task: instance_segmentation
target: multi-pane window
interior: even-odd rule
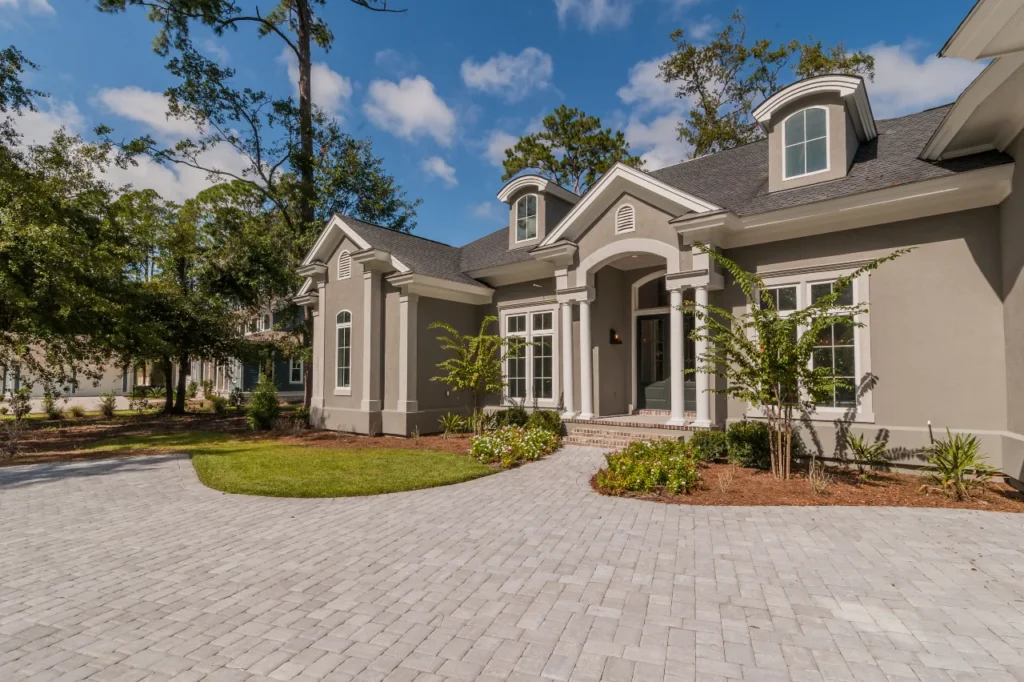
[[[817,283],[811,285],[811,297],[812,301],[817,302],[822,298],[833,293],[834,282],[827,282],[825,283]],[[836,301],[837,306],[853,306],[853,290],[852,285],[847,287],[841,292]]]
[[[522,343],[510,349],[507,356],[505,372],[507,397],[514,400],[531,402],[552,400],[554,396],[555,357],[554,311],[509,314],[505,319],[505,337],[521,339]]]
[[[552,399],[553,393],[553,312],[548,312],[532,313],[532,339],[533,345],[531,349],[533,353],[533,398],[537,400]]]
[[[797,307],[797,286],[781,286],[779,287],[767,288],[764,293],[769,297],[778,312],[783,313],[796,311]],[[762,296],[762,307],[766,305]]]
[[[300,384],[304,383],[304,364],[302,360],[292,358],[289,362],[289,374],[290,383],[295,384]]]
[[[827,113],[824,108],[814,107],[799,112],[787,119],[784,124],[785,178],[793,178],[827,169],[828,164],[827,137]]]
[[[516,204],[516,241],[524,241],[533,239],[537,237],[537,218],[538,208],[536,195],[528,195],[519,199]]]
[[[856,353],[855,328],[850,317],[843,322],[837,323],[821,331],[813,352],[812,363],[813,368],[825,368],[837,378],[846,384],[834,390],[833,394],[818,404],[827,407],[847,407],[856,406]],[[816,302],[833,292],[834,282],[810,284],[811,299]],[[853,289],[852,285],[845,288],[837,297],[836,306],[850,306],[854,304]]]
[[[351,389],[351,350],[352,316],[349,311],[340,311],[337,316],[337,342],[336,363],[337,367],[336,388]]]
[[[511,345],[507,356],[506,371],[507,390],[509,398],[524,400],[527,396],[527,348],[525,343]],[[524,342],[528,339],[527,328],[527,314],[510,316],[506,318],[506,337],[521,338]]]

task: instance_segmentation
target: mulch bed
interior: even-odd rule
[[[959,502],[934,489],[926,476],[900,473],[872,473],[866,481],[857,471],[831,468],[826,471],[834,478],[823,495],[816,493],[803,470],[795,472],[791,480],[783,481],[774,478],[771,473],[720,463],[713,463],[702,469],[702,487],[688,495],[627,493],[624,497],[674,504],[706,506],[877,506],[963,509],[1024,513],[1024,495],[1002,481],[990,483],[983,491],[976,491],[970,500]],[[590,484],[601,493],[594,476]]]

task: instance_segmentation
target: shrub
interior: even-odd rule
[[[129,409],[136,412],[138,414],[140,414],[149,407],[148,399],[149,393],[146,388],[137,386],[133,388],[129,398]]]
[[[730,425],[727,430],[728,456],[730,462],[739,466],[756,468],[764,470],[771,468],[770,441],[769,429],[766,423],[755,421],[739,421]]]
[[[304,428],[308,427],[310,423],[310,410],[303,406],[295,409],[292,416],[293,420],[299,424]]]
[[[246,403],[246,396],[240,387],[236,386],[230,391],[228,398],[228,402],[231,407],[238,408],[244,407]]]
[[[526,426],[530,414],[521,406],[516,405],[504,410],[495,413],[495,427],[499,428],[507,426],[515,426],[522,427]]]
[[[199,385],[196,381],[193,380],[187,385],[186,396],[189,399],[196,399],[198,395]]]
[[[507,426],[475,437],[471,440],[470,455],[484,463],[499,463],[504,468],[511,468],[528,461],[534,461],[552,453],[560,444],[559,436],[546,429],[536,428],[529,429],[516,426]]]
[[[80,419],[84,417],[86,413],[83,407],[79,405],[71,405],[68,409],[70,416],[77,419]]]
[[[202,382],[202,386],[204,397],[208,398],[213,395],[214,387],[214,383],[212,379],[207,379]]]
[[[6,398],[8,405],[4,407],[4,415],[9,415],[11,419],[6,419],[1,422],[4,428],[6,439],[2,455],[2,459],[13,459],[18,452],[21,435],[26,427],[25,417],[32,411],[30,390],[26,387],[16,390],[11,390]],[[6,397],[0,392],[0,401]]]
[[[725,432],[714,430],[703,430],[694,432],[688,442],[693,456],[699,462],[709,462],[725,458],[728,452],[728,438]]]
[[[622,450],[607,456],[607,467],[597,473],[597,484],[602,491],[612,494],[620,494],[624,492],[654,492],[662,489],[675,494],[688,493],[700,482],[699,464],[684,441],[655,440],[633,442]]]
[[[42,401],[42,408],[48,419],[55,420],[63,418],[64,414],[63,407],[63,402],[59,402],[56,393],[52,390],[46,387]]]
[[[543,428],[557,434],[561,434],[562,422],[561,417],[557,411],[549,410],[536,410],[529,415],[526,424],[526,428]]]
[[[969,498],[972,489],[984,486],[997,471],[995,468],[983,462],[986,456],[980,452],[980,443],[973,434],[961,434],[951,435],[947,427],[947,440],[937,440],[929,450],[927,461],[936,469],[930,476],[947,495],[958,500]]]
[[[466,420],[460,415],[449,412],[440,418],[439,422],[444,438],[450,438],[453,434],[463,433],[466,428]]]
[[[216,395],[211,395],[209,399],[212,405],[213,410],[216,415],[222,415],[226,414],[228,407],[228,400],[222,396]]]
[[[280,402],[277,395],[276,384],[265,374],[260,377],[258,385],[252,394],[247,413],[247,424],[251,430],[268,430],[273,428],[280,414]]]
[[[154,387],[149,389],[148,396],[156,399],[163,398],[167,397],[167,389],[164,387]]]
[[[879,439],[869,445],[862,434],[855,434],[846,430],[845,441],[847,446],[856,458],[861,469],[867,468],[871,470],[888,470],[889,462],[885,457],[887,450],[887,441]]]
[[[109,419],[114,417],[116,405],[116,394],[113,392],[106,392],[100,394],[100,412],[103,417]]]

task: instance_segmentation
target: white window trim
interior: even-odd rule
[[[854,326],[855,377],[858,383],[855,390],[859,391],[861,383],[871,372],[870,329],[870,274],[864,274],[851,283],[854,305],[865,305],[865,311],[854,316],[854,321],[864,326]],[[802,309],[809,305],[811,285],[830,282],[853,273],[858,267],[848,267],[831,270],[818,270],[799,275],[785,274],[774,277],[770,274],[760,275],[767,288],[797,286],[797,310]],[[840,419],[855,423],[874,424],[873,389],[859,396],[857,408],[841,407],[817,407],[809,417],[811,422],[833,422]],[[764,410],[748,405],[745,416],[749,418],[765,418]],[[800,329],[797,333],[803,333],[805,329]]]
[[[346,249],[339,253],[336,266],[336,276],[339,281],[349,279],[351,278],[352,268],[352,260],[350,251]],[[347,273],[342,277],[342,259],[348,259],[347,269]]]
[[[289,358],[289,384],[296,385],[304,385],[304,360],[300,359],[297,362],[295,358]],[[295,382],[293,378],[296,367],[296,361],[300,373],[300,380]]]
[[[560,351],[561,347],[560,328],[560,317],[557,303],[525,307],[518,307],[502,311],[500,319],[500,333],[503,339],[508,337],[507,330],[508,318],[525,314],[527,321],[526,332],[510,334],[513,336],[526,338],[529,343],[533,339],[533,325],[532,316],[536,313],[552,313],[552,327],[550,332],[546,330],[537,336],[552,336],[552,397],[548,399],[537,399],[536,404],[539,408],[552,409],[557,408],[561,395]],[[506,407],[521,404],[528,408],[534,406],[533,391],[534,373],[533,369],[534,347],[527,345],[526,350],[526,398],[509,398],[505,390],[502,394],[502,405]],[[503,378],[508,376],[506,359],[502,367]]]
[[[614,224],[614,231],[616,235],[632,233],[636,231],[636,210],[634,205],[630,203],[625,203],[616,208]],[[631,216],[630,226],[626,229],[619,229],[619,216],[624,209],[629,209]]]
[[[829,172],[831,168],[831,147],[830,114],[828,107],[816,105],[804,108],[786,117],[782,122],[782,166],[783,182],[790,181]],[[795,175],[787,175],[786,150],[788,146],[786,136],[786,124],[790,119],[812,109],[822,109],[825,113],[826,164],[825,168],[817,171],[807,172]],[[806,146],[807,142],[806,135],[806,120],[805,123],[805,138],[802,143]],[[805,168],[806,166],[806,150],[805,152]]]
[[[340,310],[335,317],[336,323],[334,340],[335,358],[335,370],[334,374],[335,382],[334,395],[343,396],[350,396],[352,393],[352,359],[353,321],[354,317],[350,310]],[[339,365],[338,338],[339,330],[343,328],[349,328],[349,386],[337,386],[338,377],[337,379]],[[345,323],[337,323],[337,316],[346,311],[349,315],[349,322]]]
[[[538,195],[532,193],[524,195],[518,199],[513,206],[513,234],[515,243],[523,243],[537,240],[539,237],[539,223],[540,203]],[[522,239],[518,239],[518,206],[521,201],[525,201],[530,197],[534,197],[537,213],[535,216],[535,236]]]

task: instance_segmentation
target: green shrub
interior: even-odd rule
[[[73,405],[68,408],[68,412],[71,417],[78,419],[85,417],[86,412],[82,406],[78,405]]]
[[[439,423],[444,437],[448,438],[455,434],[463,433],[466,429],[466,419],[457,414],[449,412],[440,418]]]
[[[198,395],[199,389],[199,384],[193,380],[189,382],[186,391],[186,397],[189,399],[196,399]]]
[[[154,387],[149,389],[148,396],[152,398],[165,398],[167,395],[167,389],[164,387]],[[173,395],[172,398],[173,401]]]
[[[499,428],[507,426],[512,426],[525,427],[529,417],[529,413],[521,406],[516,405],[504,410],[495,413],[495,427]]]
[[[845,435],[846,445],[857,460],[859,466],[862,470],[866,468],[870,470],[888,470],[889,462],[886,457],[887,447],[887,441],[881,439],[869,444],[862,434],[855,434],[846,430]]]
[[[212,405],[213,410],[216,415],[222,415],[226,414],[228,407],[228,400],[222,396],[216,395],[210,395],[209,399]]]
[[[135,386],[130,394],[129,403],[129,409],[136,412],[138,414],[140,414],[149,407],[148,399],[149,393],[145,387]]]
[[[238,408],[244,407],[246,403],[246,398],[245,394],[240,387],[236,386],[230,391],[228,398],[228,402],[231,407]]]
[[[204,397],[208,398],[213,395],[214,387],[214,383],[212,379],[207,379],[202,382],[202,386]]]
[[[552,410],[536,410],[529,414],[526,424],[526,428],[543,428],[560,435],[561,434],[562,422],[560,414],[556,411]]]
[[[676,494],[691,492],[700,480],[699,463],[693,455],[688,444],[682,441],[656,440],[633,442],[622,450],[607,456],[607,467],[597,473],[597,485],[601,491],[611,494],[620,494],[624,492],[653,492],[663,490]]]
[[[42,411],[46,414],[48,419],[55,420],[63,418],[64,414],[63,403],[58,401],[57,394],[52,390],[46,387],[42,401]]]
[[[560,437],[547,429],[537,428],[528,429],[516,426],[507,426],[475,437],[471,440],[470,455],[483,463],[499,463],[504,468],[511,468],[528,461],[534,461],[552,453],[560,444]]]
[[[725,458],[728,452],[728,437],[725,432],[714,430],[703,430],[694,432],[688,442],[694,458],[701,462],[709,462]]]
[[[294,421],[300,424],[304,427],[308,427],[310,423],[310,410],[304,406],[302,407],[298,407],[293,413],[292,417]]]
[[[927,461],[935,470],[931,475],[932,479],[948,495],[958,500],[969,499],[972,490],[985,485],[998,470],[982,461],[987,457],[980,452],[980,443],[973,434],[961,434],[951,435],[947,427],[947,440],[937,440],[929,450]]]
[[[109,419],[114,417],[116,405],[116,394],[113,392],[106,392],[100,394],[100,412],[103,417]]]
[[[251,430],[271,430],[280,415],[280,402],[278,398],[276,385],[268,375],[264,374],[260,378],[258,385],[252,394],[247,413],[247,424]]]
[[[739,466],[755,468],[765,470],[771,468],[770,444],[769,428],[766,423],[757,421],[745,421],[733,422],[727,429],[728,451],[728,457],[730,462]]]

